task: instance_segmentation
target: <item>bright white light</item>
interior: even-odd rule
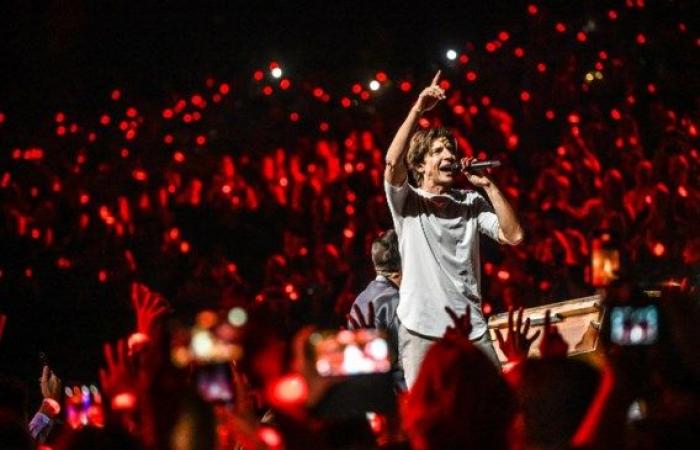
[[[370,89],[373,91],[377,91],[380,87],[381,86],[379,82],[376,80],[372,80],[369,84]]]
[[[192,338],[191,345],[193,350],[196,357],[204,360],[208,359],[213,349],[214,345],[211,334],[207,331],[199,331],[194,334]]]
[[[275,78],[279,78],[281,77],[283,73],[281,68],[280,67],[276,67],[271,70],[271,75]]]
[[[451,49],[447,51],[446,54],[447,59],[451,60],[455,60],[456,59],[458,55],[456,51]]]
[[[238,307],[234,307],[229,311],[228,315],[228,319],[230,323],[234,326],[238,327],[242,326],[246,323],[247,319],[247,315],[246,311],[242,308]]]

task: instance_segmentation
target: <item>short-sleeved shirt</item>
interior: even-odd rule
[[[394,187],[385,180],[385,189],[395,229],[397,233],[402,261],[402,280],[400,288],[400,301],[397,312],[400,322],[409,330],[430,337],[441,337],[452,322],[444,307],[449,306],[459,314],[464,314],[467,305],[471,305],[471,321],[473,328],[469,339],[477,339],[487,331],[487,325],[481,311],[479,235],[482,233],[498,241],[499,221],[491,205],[482,195],[474,191],[452,189],[443,194],[433,194],[411,186],[406,180],[401,187]]]

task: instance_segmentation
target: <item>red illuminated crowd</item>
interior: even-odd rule
[[[372,275],[367,252],[374,237],[392,226],[382,186],[385,152],[396,123],[432,70],[417,74],[375,70],[371,89],[364,80],[347,86],[326,85],[314,74],[286,74],[283,62],[273,62],[256,72],[225,80],[207,76],[200,90],[159,100],[131,98],[128,87],[116,87],[96,102],[96,110],[58,110],[32,124],[17,124],[10,110],[0,112],[0,197],[2,201],[0,284],[13,296],[69,278],[74,289],[65,297],[122,299],[129,283],[139,279],[164,295],[179,318],[204,308],[247,307],[252,320],[241,344],[250,358],[234,368],[238,401],[234,409],[212,409],[189,391],[189,377],[164,363],[158,319],[166,313],[166,301],[148,289],[132,295],[144,344],[122,341],[106,352],[107,369],[101,376],[106,428],[89,428],[65,438],[55,431],[48,442],[61,448],[375,448],[464,448],[683,448],[654,439],[697,437],[698,362],[688,346],[695,331],[681,327],[673,342],[678,365],[655,361],[657,412],[671,414],[663,421],[636,430],[628,442],[612,426],[624,426],[627,416],[614,409],[630,405],[640,392],[620,386],[634,377],[627,362],[612,358],[595,370],[545,350],[543,360],[524,360],[522,348],[512,354],[520,364],[506,380],[458,333],[441,340],[425,362],[455,366],[444,379],[428,367],[402,407],[403,432],[397,419],[377,418],[368,429],[366,420],[320,421],[308,414],[328,386],[309,370],[303,352],[290,343],[309,337],[302,325],[339,326],[353,301]],[[531,4],[523,10],[523,26],[501,31],[486,42],[467,44],[442,64],[445,104],[421,120],[420,127],[444,125],[454,132],[463,154],[504,163],[491,174],[519,213],[527,237],[521,246],[504,252],[488,244],[483,250],[482,290],[485,314],[591,295],[591,251],[600,241],[620,251],[624,268],[648,281],[697,279],[700,265],[700,168],[698,96],[683,90],[683,64],[663,58],[671,51],[688,64],[697,59],[700,37],[681,16],[659,26],[644,26],[645,2],[628,0],[622,7],[595,12],[586,24]],[[10,426],[21,422],[1,413],[0,448],[33,448],[30,438]],[[47,368],[41,381],[43,398],[61,397],[60,381]],[[670,316],[679,321],[697,314],[697,305],[684,305],[692,296],[684,291]],[[288,382],[286,403],[268,391]],[[11,387],[3,388],[3,403],[16,405]],[[541,406],[561,411],[561,418],[542,413]],[[52,419],[51,402],[43,402],[42,413]],[[577,404],[566,415],[563,398]],[[555,431],[541,421],[557,419]],[[543,383],[559,384],[548,393]],[[649,438],[652,447],[633,441]]]

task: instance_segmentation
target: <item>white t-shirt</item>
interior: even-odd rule
[[[449,306],[460,315],[464,313],[467,304],[471,304],[471,321],[473,329],[469,339],[477,339],[487,331],[487,325],[481,311],[479,233],[483,233],[498,241],[499,221],[489,202],[479,192],[453,189],[443,194],[432,194],[410,185],[406,180],[401,187],[394,187],[385,180],[385,189],[395,229],[397,233],[402,261],[402,279],[400,287],[400,300],[397,313],[402,325],[410,330],[426,336],[441,337],[452,322],[444,307]]]

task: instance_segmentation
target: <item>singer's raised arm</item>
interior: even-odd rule
[[[440,101],[445,99],[445,91],[439,87],[438,83],[441,72],[438,70],[430,85],[423,90],[406,118],[398,130],[388,149],[385,160],[386,164],[385,171],[385,180],[391,185],[396,187],[400,186],[405,182],[407,175],[407,168],[405,160],[409,144],[410,137],[422,113],[431,109]]]

